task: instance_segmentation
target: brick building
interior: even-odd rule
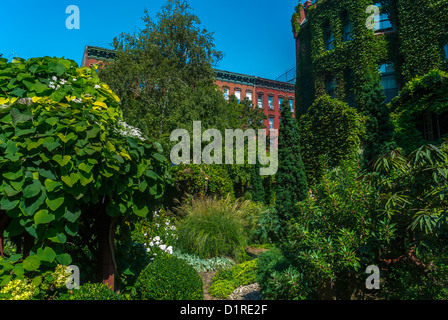
[[[293,113],[295,112],[294,99],[295,85],[291,83],[268,79],[232,72],[220,70],[216,70],[216,79],[215,83],[223,92],[225,98],[228,99],[229,95],[234,95],[239,100],[247,98],[248,100],[252,101],[254,106],[263,110],[267,118],[264,124],[266,128],[275,129],[279,129],[280,109],[283,100],[288,99]]]
[[[279,129],[280,105],[284,99],[289,99],[289,101],[292,112],[295,112],[294,101],[295,84],[291,83],[274,80],[266,79],[254,76],[221,70],[216,70],[216,79],[215,83],[223,92],[225,98],[227,99],[234,94],[236,98],[240,100],[247,98],[248,100],[253,101],[253,105],[263,110],[267,118],[263,124],[268,128]],[[81,66],[90,66],[101,61],[113,61],[116,53],[112,50],[91,46],[86,46],[84,52]]]

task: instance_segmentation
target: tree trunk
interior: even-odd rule
[[[0,211],[0,257],[3,257],[4,255],[4,230],[6,229],[7,225],[7,221],[8,217],[6,213],[4,211]]]
[[[107,214],[105,209],[102,209],[99,219],[100,219],[99,228],[99,250],[100,254],[99,265],[102,283],[107,284],[113,291],[115,287],[115,273],[114,250],[114,237],[115,225],[114,225],[111,217]]]

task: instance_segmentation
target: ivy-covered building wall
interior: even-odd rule
[[[448,1],[444,0],[319,0],[298,5],[292,19],[292,25],[297,47],[297,66],[296,107],[299,115],[304,114],[308,108],[316,98],[326,93],[347,103],[352,106],[356,106],[360,99],[363,84],[372,72],[381,71],[381,84],[385,87],[386,102],[390,101],[406,83],[414,77],[428,73],[432,69],[448,70]],[[375,7],[371,5],[376,5],[381,11],[375,16]]]

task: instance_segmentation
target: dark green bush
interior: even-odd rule
[[[112,290],[105,284],[101,283],[86,283],[81,285],[79,289],[75,289],[64,294],[59,297],[58,300],[125,300],[123,297],[116,293]]]
[[[264,299],[282,299],[272,281],[274,277],[272,277],[275,272],[282,272],[287,269],[290,265],[290,261],[285,257],[282,251],[278,248],[274,247],[260,254],[257,259],[257,267],[256,282],[259,284],[261,293]]]
[[[139,300],[203,300],[203,283],[201,278],[195,269],[186,262],[173,256],[161,256],[163,257],[157,258],[146,267],[140,274],[135,284],[136,290],[136,298]]]

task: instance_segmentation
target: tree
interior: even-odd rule
[[[264,203],[266,202],[264,189],[261,177],[259,173],[260,163],[257,161],[255,165],[252,166],[251,175],[251,180],[252,190],[251,192],[252,196],[252,200],[256,202]]]
[[[361,95],[361,111],[367,116],[366,125],[366,131],[363,143],[364,147],[364,158],[367,163],[370,163],[380,156],[395,148],[394,140],[394,127],[390,119],[390,113],[384,101],[385,99],[383,88],[380,83],[378,75],[374,75],[370,74],[363,88]]]
[[[203,128],[225,128],[226,104],[221,92],[214,85],[215,73],[213,66],[221,59],[222,53],[214,49],[213,34],[200,27],[200,19],[192,14],[189,6],[185,1],[168,0],[157,15],[156,22],[151,18],[146,10],[143,20],[146,24],[145,28],[134,34],[121,34],[112,41],[117,54],[116,61],[105,65],[99,72],[100,78],[111,86],[120,98],[125,120],[131,125],[141,128],[147,134],[161,141],[166,151],[169,144],[169,136],[174,129],[183,128],[191,131],[193,120],[201,120]]]
[[[339,100],[330,98],[327,94],[316,99],[309,109],[307,113],[300,117],[299,125],[301,134],[301,139],[302,155],[306,170],[307,180],[311,187],[317,184],[323,174],[325,167],[331,168],[335,168],[345,161],[356,158],[360,148],[362,139],[365,133],[365,117],[360,114],[356,109],[350,107],[345,103]]]
[[[308,197],[308,185],[304,166],[301,155],[300,138],[299,128],[292,116],[289,105],[287,100],[282,103],[281,119],[279,131],[278,146],[278,158],[279,164],[276,178],[277,192],[275,205],[279,219],[284,222],[294,217],[296,211],[293,207],[300,201],[302,201]]]

